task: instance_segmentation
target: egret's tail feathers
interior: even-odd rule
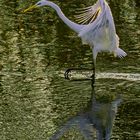
[[[122,49],[118,48],[117,49],[115,52],[115,56],[119,56],[117,57],[122,58],[126,56],[127,55],[126,52],[125,53]]]

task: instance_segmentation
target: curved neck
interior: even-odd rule
[[[101,8],[104,8],[105,0],[99,0],[100,2]]]
[[[67,25],[73,30],[78,33],[80,32],[80,31],[84,26],[85,25],[80,25],[73,22],[66,17],[58,6],[58,5],[55,4],[55,3],[48,1],[46,1],[46,5],[50,6],[51,7],[56,10],[56,11],[58,15],[63,21],[66,25]]]

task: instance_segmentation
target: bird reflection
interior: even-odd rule
[[[52,137],[51,136],[50,140],[57,140],[64,135],[64,133],[74,126],[77,128],[84,137],[87,140],[95,140],[93,139],[102,140],[110,140],[111,136],[113,123],[117,112],[117,109],[121,102],[122,101],[120,97],[115,97],[117,98],[113,101],[108,103],[102,103],[96,100],[95,96],[94,87],[95,86],[91,86],[92,88],[91,100],[88,107],[87,108],[88,111],[80,113],[77,115],[68,120],[60,129],[56,131]]]

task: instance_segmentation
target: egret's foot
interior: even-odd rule
[[[66,79],[70,80],[68,74],[69,76],[69,72],[71,72],[71,69],[70,68],[66,70],[64,74],[65,79]]]
[[[93,73],[95,73],[94,69],[84,68],[70,68],[66,70],[64,74],[65,79],[76,81],[90,80],[94,81],[96,81],[92,79],[95,78],[95,74]]]

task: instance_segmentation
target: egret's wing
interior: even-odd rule
[[[102,34],[103,31],[107,29],[109,32],[109,38],[112,38],[112,35],[115,35],[116,31],[115,32],[115,27],[114,22],[110,8],[106,2],[102,5],[97,0],[97,2],[94,6],[95,9],[93,11],[95,10],[96,12],[99,8],[100,10],[96,18],[94,18],[96,19],[92,21],[91,19],[90,24],[87,24],[89,25],[84,27],[86,28],[84,28],[80,31],[79,36],[81,37],[88,32],[93,33],[91,34],[95,37],[97,35]]]
[[[101,9],[99,1],[97,1],[94,5],[89,7],[78,9],[77,15],[75,15],[76,21],[81,24],[87,24],[91,23],[95,20],[99,13],[100,13]]]

